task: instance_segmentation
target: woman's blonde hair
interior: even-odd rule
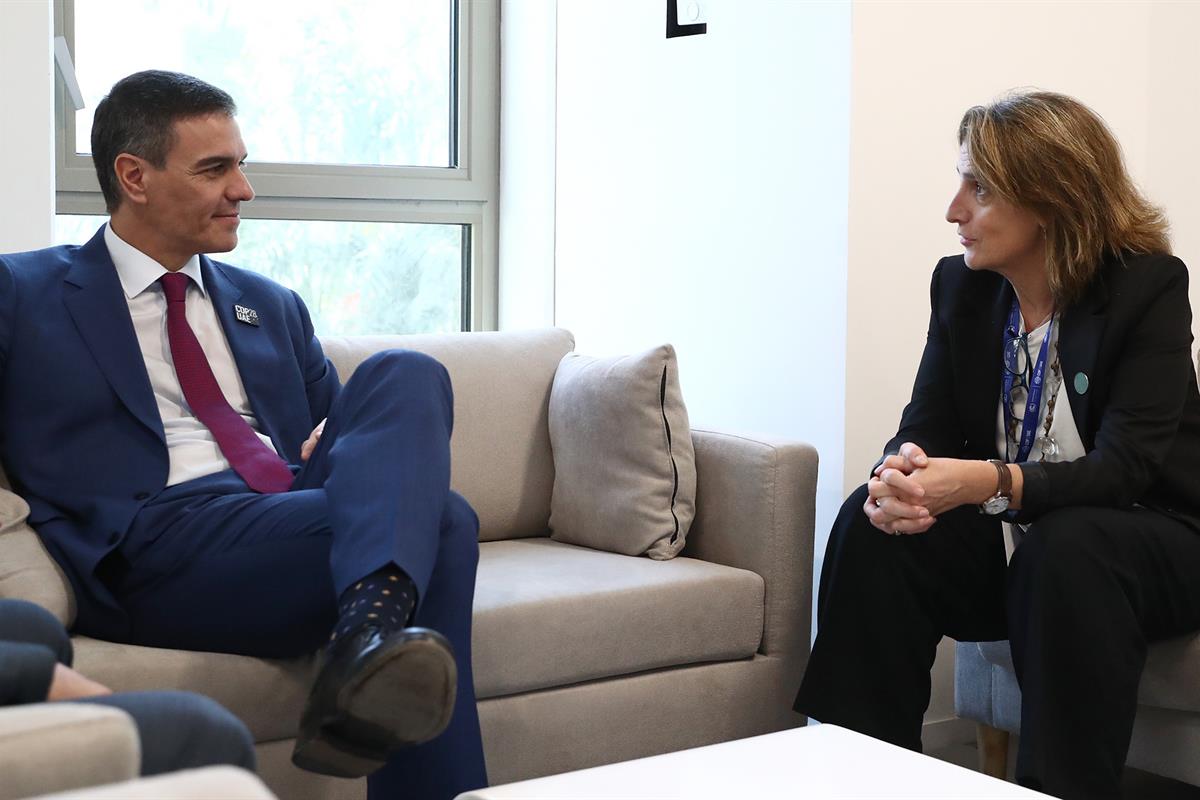
[[[1168,225],[1161,209],[1150,203],[1135,186],[1126,170],[1119,144],[1102,119],[1089,108],[1071,97],[1051,92],[1035,91],[1011,94],[986,106],[973,106],[963,116],[958,133],[959,146],[964,146],[977,180],[996,195],[1037,215],[1045,227],[1047,271],[1051,290],[1060,307],[1078,299],[1106,257],[1121,257],[1127,253],[1169,253]]]

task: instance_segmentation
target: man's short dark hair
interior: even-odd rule
[[[123,201],[114,166],[116,156],[127,153],[141,157],[161,169],[174,142],[174,124],[177,120],[215,113],[236,115],[236,105],[228,93],[199,79],[184,74],[158,70],[148,70],[133,74],[117,82],[96,108],[91,134],[92,157],[108,212],[113,213]]]

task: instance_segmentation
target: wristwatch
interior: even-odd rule
[[[989,515],[998,515],[1008,510],[1012,497],[1012,477],[1006,463],[998,459],[989,459],[988,463],[992,464],[997,468],[998,476],[998,487],[995,495],[985,501],[980,507],[981,513]]]

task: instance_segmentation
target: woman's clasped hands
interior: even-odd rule
[[[980,467],[994,475],[994,470],[986,462],[944,458],[929,458],[921,447],[911,442],[905,442],[897,453],[886,457],[875,470],[868,484],[868,497],[863,510],[875,528],[893,535],[925,533],[935,524],[939,515],[960,505],[981,502],[984,498],[974,498],[981,477],[972,473]]]

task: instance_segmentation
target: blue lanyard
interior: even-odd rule
[[[1027,461],[1036,437],[1040,414],[1042,393],[1047,359],[1054,321],[1052,316],[1036,360],[1028,389],[1028,396],[1023,419],[1021,437],[1016,458],[1012,463],[1021,463]],[[1002,364],[1003,384],[1002,407],[1004,411],[1005,419],[1006,458],[1007,452],[1008,433],[1013,423],[1009,400],[1016,377]],[[1020,323],[1020,311],[1018,301],[1014,298],[1008,319],[1006,331],[1012,336],[1017,336]]]

